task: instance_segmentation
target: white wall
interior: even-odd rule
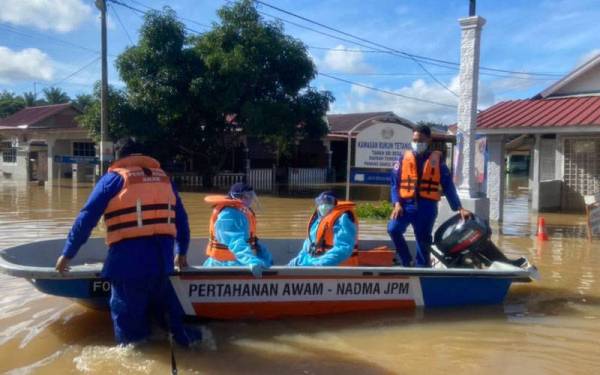
[[[557,96],[578,94],[595,93],[600,92],[600,65],[582,75],[578,77],[574,80],[557,91],[553,96]]]

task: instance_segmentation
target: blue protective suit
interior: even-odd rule
[[[349,214],[345,213],[334,223],[334,236],[333,247],[320,256],[312,256],[309,252],[311,244],[315,242],[318,227],[322,217],[317,218],[311,225],[309,233],[309,237],[305,239],[303,246],[298,255],[289,262],[287,266],[336,266],[348,259],[351,255],[355,246],[356,232],[357,232],[356,225],[351,218]]]
[[[392,205],[400,201],[404,214],[395,220],[390,220],[388,224],[388,232],[395,245],[397,254],[404,266],[409,266],[413,264],[412,257],[404,237],[408,225],[412,225],[416,239],[416,257],[414,264],[418,267],[430,267],[430,247],[432,243],[432,231],[438,212],[438,202],[418,197],[411,199],[403,199],[399,197],[398,187],[402,170],[403,155],[402,154],[391,172],[391,197]],[[441,178],[441,186],[452,210],[457,211],[461,206],[451,174],[447,166],[441,160],[440,164]],[[430,151],[420,154],[416,154],[417,172],[421,177],[425,162],[430,157]]]
[[[233,261],[220,261],[210,257],[204,262],[204,266],[210,267],[229,266],[259,266],[263,268],[269,268],[273,263],[271,254],[264,245],[258,243],[258,251],[256,255],[248,241],[250,230],[248,221],[245,215],[238,209],[231,207],[225,207],[219,214],[215,223],[215,236],[217,241],[222,244],[227,246],[234,254],[237,260]]]
[[[125,344],[142,340],[150,334],[149,316],[157,317],[160,324],[168,326],[179,344],[186,346],[201,338],[199,331],[183,327],[182,320],[184,313],[176,297],[168,277],[174,271],[174,253],[186,256],[190,240],[190,233],[187,215],[177,191],[173,188],[176,198],[176,221],[177,235],[175,239],[169,236],[144,237],[124,240],[110,246],[102,271],[102,276],[111,282],[111,291],[110,306],[116,340],[120,343]],[[67,237],[62,254],[69,259],[74,257],[80,248],[87,240],[106,209],[110,200],[122,190],[123,178],[117,173],[109,172],[99,180],[76,219]]]

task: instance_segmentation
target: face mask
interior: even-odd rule
[[[319,206],[318,204],[317,210],[319,214],[321,217],[326,215],[333,209],[333,205],[329,204],[320,204]]]
[[[423,142],[411,142],[411,147],[414,152],[418,154],[422,153],[426,151],[428,147],[428,144]]]

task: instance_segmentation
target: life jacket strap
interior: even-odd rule
[[[107,232],[111,232],[122,229],[134,227],[141,227],[149,225],[162,224],[175,224],[175,220],[170,220],[167,218],[154,218],[152,219],[145,219],[141,220],[141,226],[139,220],[132,221],[115,224],[107,227]]]
[[[135,207],[130,207],[109,212],[104,215],[104,219],[107,220],[119,216],[132,213],[138,212],[137,204]],[[141,205],[140,208],[141,211],[162,210],[166,210],[175,211],[174,206],[173,208],[170,203],[168,204],[159,204]]]

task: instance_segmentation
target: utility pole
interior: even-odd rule
[[[96,0],[95,3],[101,14],[101,109],[100,152],[100,175],[104,174],[106,163],[105,156],[106,152],[105,148],[109,146],[106,142],[108,123],[108,105],[107,101],[108,97],[107,56],[107,22],[106,13],[107,9],[106,0]]]
[[[476,15],[476,0],[469,0],[469,17],[472,17]]]

